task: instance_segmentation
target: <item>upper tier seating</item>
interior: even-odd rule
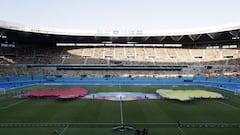
[[[1,49],[1,55],[3,55],[14,60],[18,64],[117,64],[115,63],[124,64],[128,64],[132,65],[136,64],[145,65],[170,64],[176,64],[174,65],[183,64],[195,64],[228,65],[230,64],[235,65],[239,64],[240,50],[236,49],[202,49],[170,48],[148,47],[129,47],[125,46],[121,47],[113,46],[115,47],[83,47],[75,48],[67,47],[45,48],[11,49],[13,50],[5,49]],[[0,63],[5,64],[1,60]],[[11,53],[13,55],[7,55]]]

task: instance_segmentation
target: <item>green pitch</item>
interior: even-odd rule
[[[204,90],[223,93],[229,99],[221,100],[210,99],[204,100],[198,100],[191,102],[183,102],[167,100],[151,100],[129,101],[123,102],[122,115],[123,123],[129,125],[133,126],[141,130],[144,128],[148,129],[150,135],[203,135],[223,135],[227,134],[232,135],[238,135],[240,132],[240,97],[235,95],[231,92],[211,87],[195,86],[120,86],[116,85],[96,86],[98,85],[90,86],[84,85],[80,87],[88,89],[90,93],[101,92],[126,91],[152,93],[156,92],[157,89],[162,89],[167,88],[175,90]],[[97,135],[101,134],[108,135],[134,135],[133,131],[125,132],[112,132],[111,127],[120,125],[121,121],[120,110],[120,102],[112,101],[85,99],[68,100],[68,101],[52,99],[16,99],[11,96],[18,94],[22,91],[41,89],[74,87],[65,85],[63,86],[33,86],[16,89],[6,93],[6,95],[0,97],[0,134],[15,135],[52,135],[55,129],[62,135],[73,135],[77,134],[92,135]]]

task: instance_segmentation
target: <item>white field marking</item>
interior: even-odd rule
[[[230,107],[230,108],[239,110],[240,108],[234,106],[220,101],[214,101],[216,102],[224,105]]]
[[[120,113],[121,117],[120,115],[121,119],[121,125],[123,125],[123,111],[122,104],[122,100],[120,100]]]
[[[69,125],[67,126],[71,125],[75,125],[73,124],[80,125],[110,125],[114,124],[115,125],[120,123],[0,123],[0,125],[12,125],[10,124],[17,125],[22,125],[20,124],[25,125],[32,125],[30,126],[35,125],[57,125],[55,126],[64,125]]]
[[[1,107],[1,109],[6,109],[11,107],[22,103],[26,101],[28,101],[28,99],[24,99],[24,100],[19,101],[11,104],[4,107]]]
[[[67,125],[60,134],[61,135],[63,135],[66,130],[68,129],[69,125]]]
[[[55,125],[57,126],[62,125],[64,124],[69,126],[72,125],[76,124],[79,125],[91,125],[89,124],[96,125],[110,125],[114,124],[115,125],[120,123],[0,123],[0,125],[11,125],[11,124],[15,125],[19,124],[22,125],[20,124],[27,125],[25,124],[30,125],[45,125],[43,124],[50,125]],[[172,125],[176,125],[176,123],[127,123],[125,124],[136,125],[163,125],[167,124]],[[223,123],[219,122],[221,123],[182,123],[185,124],[205,124],[212,125],[216,124],[216,125],[220,124],[221,126],[221,124],[225,125],[229,125],[233,124],[236,125],[240,125],[240,123]]]
[[[176,125],[176,123],[128,123],[126,124],[135,125]],[[185,124],[191,124],[202,125],[200,124],[204,125],[208,124],[209,125],[219,125],[217,124],[221,125],[221,124],[225,125],[229,125],[233,124],[240,125],[240,123],[224,123],[220,122],[218,123],[182,123]]]
[[[177,129],[184,135],[186,135],[182,128],[178,127]]]

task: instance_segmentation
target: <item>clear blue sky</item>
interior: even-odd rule
[[[240,0],[0,0],[0,20],[15,22],[29,25],[59,28],[67,28],[74,29],[72,28],[87,30],[105,30],[109,29],[114,30],[160,30],[173,29],[194,28],[198,27],[218,25],[234,23],[240,23],[240,12],[239,10]]]

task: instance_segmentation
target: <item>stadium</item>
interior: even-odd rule
[[[35,27],[4,21],[0,21],[0,99],[0,134],[57,134],[66,135],[83,134],[87,135],[102,134],[110,135],[115,134],[170,135],[187,135],[191,134],[222,135],[228,134],[237,135],[240,131],[240,120],[239,116],[240,110],[240,62],[240,25],[229,25],[218,27],[210,27],[181,31],[150,32],[141,30],[131,31],[112,30],[92,31],[77,31],[57,29],[50,29]]]

